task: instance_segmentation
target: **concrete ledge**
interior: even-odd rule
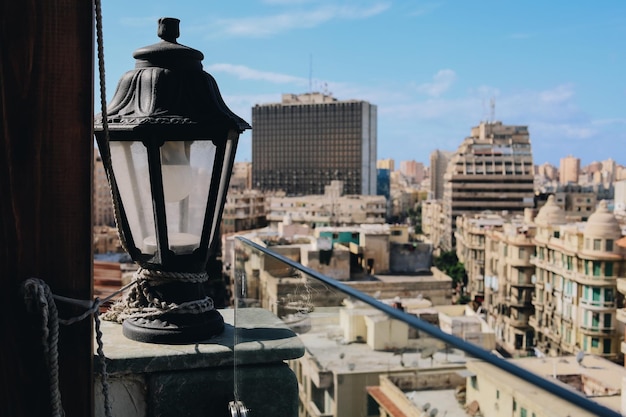
[[[116,417],[169,416],[230,416],[227,403],[233,399],[236,386],[241,401],[249,408],[253,416],[298,416],[298,388],[295,376],[284,361],[301,357],[304,353],[304,346],[296,335],[278,318],[264,309],[252,308],[233,310],[221,310],[226,326],[224,333],[205,342],[189,345],[162,345],[141,343],[125,338],[122,334],[121,325],[109,322],[102,322],[103,341],[113,413]],[[94,357],[94,366],[96,377],[96,416],[104,416],[104,400],[101,390],[99,358]]]

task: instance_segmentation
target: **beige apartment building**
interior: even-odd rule
[[[454,393],[466,384],[466,379],[463,375],[467,358],[463,352],[456,349],[446,349],[442,342],[424,333],[408,327],[405,323],[391,319],[383,313],[359,302],[348,301],[341,307],[317,308],[310,313],[311,330],[299,335],[305,347],[305,356],[289,362],[300,384],[300,417],[334,417],[355,416],[380,417],[385,410],[384,405],[388,405],[389,391],[380,387],[381,376],[388,378],[403,388],[414,391],[414,400],[423,408],[426,403],[434,405],[439,401],[453,402],[447,408],[442,405],[439,409],[457,413],[462,412],[462,406],[456,404]],[[493,346],[493,339],[489,333],[482,333],[483,325],[479,316],[464,316],[465,306],[432,307],[424,298],[403,298],[399,299],[405,311],[428,320],[446,332],[450,331],[471,343],[477,343],[486,348]],[[390,304],[399,300],[380,300]],[[459,417],[464,414],[450,414],[450,417]],[[403,408],[402,412],[410,412],[410,408]],[[422,414],[393,414],[418,416]]]
[[[466,394],[467,409],[474,412],[473,416],[492,417],[512,416],[518,417],[599,417],[536,386],[483,361],[467,361],[467,369],[472,375],[467,379]],[[622,405],[622,382],[626,377],[626,369],[603,358],[586,354],[580,363],[575,356],[566,356],[559,358],[541,358],[529,357],[510,360],[515,364],[556,383],[565,383],[573,390],[605,407],[625,415],[626,407]]]
[[[367,387],[368,393],[374,397],[380,408],[380,417],[431,417],[435,416],[458,417],[477,416],[486,417],[587,417],[598,416],[483,361],[471,360],[467,362],[467,377],[463,389],[447,390],[439,384],[439,380],[432,377],[428,380],[429,391],[423,391],[423,387],[426,383],[421,374],[408,372],[389,375],[381,375],[377,386]],[[626,416],[626,407],[622,405],[622,382],[626,375],[626,369],[602,358],[593,356],[584,356],[580,364],[574,355],[560,358],[523,358],[511,360],[513,364],[542,376],[546,380],[560,384],[565,384],[581,396],[586,396],[590,399],[611,410]]]
[[[617,321],[618,305],[617,289],[618,279],[626,274],[626,249],[616,244],[622,237],[622,230],[615,216],[608,210],[606,202],[602,201],[587,222],[568,223],[562,210],[551,197],[539,212],[535,220],[537,229],[535,237],[536,254],[532,262],[536,268],[535,295],[533,299],[536,315],[529,321],[535,330],[537,349],[551,356],[571,354],[581,351],[614,360],[620,356],[623,336],[623,325]]]
[[[385,169],[391,171],[389,172],[394,172],[395,170],[395,163],[394,159],[388,158],[386,159],[382,159],[378,160],[376,165],[377,169]]]
[[[538,175],[549,181],[554,181],[558,180],[559,172],[558,168],[551,164],[547,162],[537,166],[537,175]]]
[[[99,153],[98,149],[94,149],[93,182],[93,226],[114,226],[116,225],[115,221],[112,197],[111,191],[101,157]]]
[[[443,203],[439,200],[427,200],[422,202],[421,206],[422,214],[422,221],[421,225],[423,234],[422,238],[433,245],[434,253],[438,253],[442,245],[443,236],[445,231],[445,217],[443,211]]]
[[[343,195],[344,185],[342,181],[333,181],[326,187],[323,195],[290,196],[273,195],[269,197],[269,209],[266,217],[270,225],[281,223],[287,215],[293,223],[308,224],[311,228],[327,226],[369,224],[384,224],[386,220],[387,206],[387,201],[384,196],[370,195]]]
[[[468,213],[474,213],[490,210],[494,212],[523,213],[524,209],[534,207],[534,169],[530,139],[527,126],[511,126],[497,122],[482,122],[471,130],[471,135],[463,141],[450,161],[444,179],[443,212],[445,216],[445,231],[442,242],[442,249],[451,251],[455,246],[454,234],[457,216]]]
[[[238,190],[235,188],[230,188],[227,194],[226,202],[223,211],[220,233],[227,234],[247,230],[255,229],[263,227],[267,224],[266,215],[266,199],[264,194],[257,190],[245,189]]]
[[[483,303],[485,296],[485,235],[488,230],[503,228],[504,219],[500,214],[496,214],[489,212],[482,213],[470,215],[466,214],[459,216],[455,219],[457,224],[455,233],[456,243],[456,253],[459,261],[463,263],[468,279],[468,286],[467,290],[470,295],[471,299],[479,303]]]
[[[502,353],[516,357],[529,355],[534,345],[534,331],[528,322],[535,312],[532,303],[534,288],[533,277],[536,269],[530,261],[534,251],[534,236],[535,228],[532,222],[532,209],[527,209],[524,216],[514,215],[505,216],[488,212],[457,217],[456,252],[468,275],[468,286],[467,291],[495,332],[498,346]]]
[[[559,182],[562,184],[567,184],[571,183],[576,184],[578,183],[580,172],[580,159],[570,155],[560,159],[559,178]]]
[[[483,307],[486,311],[488,323],[494,328],[500,351],[512,357],[532,356],[534,343],[534,329],[529,325],[530,318],[534,316],[533,296],[535,289],[534,279],[535,273],[535,267],[531,262],[535,249],[534,236],[536,231],[529,212],[524,219],[518,218],[505,222],[500,230],[486,230],[485,243],[486,252],[485,293]]]
[[[424,180],[425,176],[424,164],[420,162],[413,160],[406,160],[400,162],[400,172],[407,177],[411,179],[413,183],[420,184]]]

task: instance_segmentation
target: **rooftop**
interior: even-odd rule
[[[423,355],[417,350],[400,352],[372,350],[366,343],[346,342],[343,338],[343,331],[339,324],[339,311],[341,307],[318,307],[310,314],[312,330],[299,336],[307,351],[317,359],[321,370],[331,371],[338,374],[355,373],[364,373],[385,371],[405,371],[409,369],[436,369],[456,367],[463,368],[467,357],[462,351],[454,349],[445,349],[444,344],[434,339],[429,342],[436,350],[432,357]]]

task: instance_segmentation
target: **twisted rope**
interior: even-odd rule
[[[155,294],[154,287],[173,282],[194,283],[202,283],[208,281],[208,276],[206,272],[194,273],[166,272],[139,268],[134,275],[133,282],[134,286],[124,298],[114,304],[102,315],[102,319],[121,323],[128,318],[157,318],[165,314],[201,314],[215,309],[214,302],[210,297],[184,302],[179,304],[162,300]]]
[[[27,311],[32,314],[41,316],[41,341],[49,377],[52,417],[64,417],[59,384],[58,350],[59,330],[59,323],[65,325],[71,325],[88,317],[93,314],[94,318],[97,346],[97,352],[101,368],[101,374],[102,390],[104,398],[105,416],[112,417],[112,411],[109,392],[108,375],[106,364],[106,359],[103,349],[102,334],[100,327],[99,309],[101,304],[120,293],[123,289],[111,295],[105,300],[96,299],[92,301],[78,300],[52,294],[51,290],[44,280],[34,278],[30,278],[23,283],[22,289]],[[86,311],[78,316],[67,319],[58,318],[58,311],[55,303],[55,299],[86,308]]]
[[[51,291],[45,282],[39,279],[31,278],[23,284],[24,299],[26,304],[27,311],[32,314],[39,314],[41,319],[41,341],[44,353],[45,362],[48,369],[48,380],[50,388],[50,404],[52,413],[52,417],[62,417],[65,415],[62,407],[61,395],[59,385],[58,344],[58,324],[58,312]]]

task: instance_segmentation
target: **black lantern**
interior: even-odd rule
[[[135,68],[122,76],[114,96],[107,108],[107,123],[103,123],[102,113],[95,117],[95,134],[111,187],[122,244],[140,267],[136,276],[136,285],[127,298],[123,332],[130,339],[155,343],[191,343],[207,339],[223,330],[223,320],[205,293],[207,260],[216,249],[219,233],[219,226],[239,136],[245,130],[250,128],[249,124],[229,110],[223,101],[214,78],[202,69],[203,54],[197,50],[178,44],[179,19],[163,18],[159,20],[158,35],[163,41],[134,51]]]

